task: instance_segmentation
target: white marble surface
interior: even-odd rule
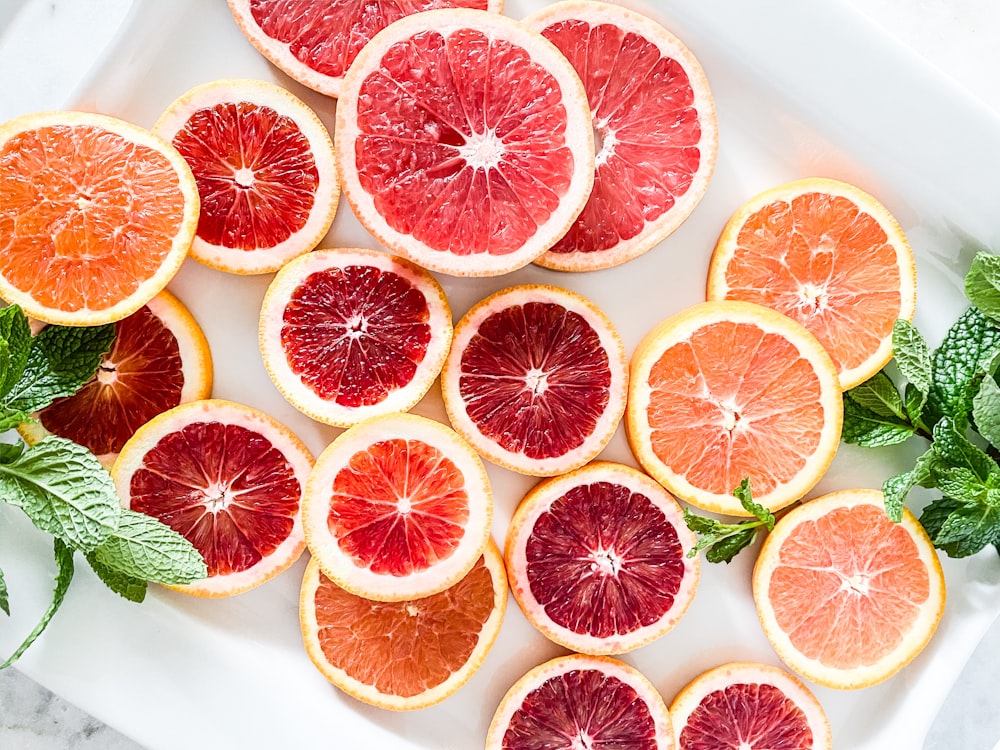
[[[59,107],[69,100],[86,73],[87,63],[108,43],[131,0],[0,0],[0,121],[21,112]],[[986,105],[1000,114],[1000,1],[994,0],[845,0],[933,63]],[[0,748],[16,750],[135,750],[138,745],[11,669],[0,673]],[[996,665],[1000,664],[1000,622],[987,635],[949,697],[927,739],[924,750],[1000,750],[1000,691],[995,688]],[[42,46],[28,31],[44,29],[52,43]]]

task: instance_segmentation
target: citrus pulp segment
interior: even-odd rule
[[[569,0],[551,5],[525,19],[525,23],[552,41],[569,60],[581,78],[589,100],[595,134],[596,166],[594,184],[588,203],[564,236],[535,263],[555,270],[584,271],[617,266],[646,252],[678,228],[704,196],[714,169],[718,147],[718,131],[713,98],[705,74],[692,52],[670,32],[652,19],[617,5],[583,0]]]
[[[767,305],[799,321],[819,339],[836,363],[842,387],[847,390],[870,378],[892,358],[892,328],[896,319],[912,320],[916,298],[915,266],[912,250],[896,219],[874,197],[849,184],[825,178],[809,178],[778,186],[751,199],[734,214],[721,234],[711,260],[707,289],[708,299],[736,299]]]
[[[699,558],[686,556],[697,540],[685,524],[680,506],[662,487],[641,472],[620,464],[597,462],[536,485],[519,504],[510,523],[504,554],[513,595],[529,621],[552,641],[578,652],[593,654],[619,654],[641,647],[669,631],[682,617],[695,594],[699,576]]]
[[[502,290],[477,303],[457,324],[453,344],[441,374],[442,394],[451,424],[489,461],[524,474],[550,476],[578,468],[594,458],[610,441],[624,412],[628,378],[626,357],[622,341],[610,320],[593,303],[570,291],[543,285],[523,285]]]
[[[582,748],[620,748],[624,750],[673,750],[676,745],[669,715],[661,697],[650,682],[635,668],[613,658],[575,654],[553,659],[529,671],[508,690],[495,713],[487,733],[486,750],[578,750]]]
[[[444,591],[419,599],[395,602],[377,602],[347,592],[325,576],[314,557],[307,566],[300,599],[300,620],[307,653],[319,671],[339,688],[361,701],[392,710],[420,709],[440,702],[458,690],[478,669],[498,636],[506,606],[507,586],[502,557],[492,541],[466,576]]]
[[[373,416],[409,410],[422,398],[439,374],[452,340],[452,317],[442,288],[430,274],[404,260],[369,250],[336,249],[316,251],[290,262],[275,276],[264,298],[260,315],[259,342],[265,367],[281,394],[300,411],[321,422],[346,427]]]
[[[307,544],[327,578],[352,594],[380,601],[403,601],[436,594],[458,582],[471,569],[488,543],[494,506],[488,478],[479,457],[461,437],[440,422],[409,414],[392,414],[367,420],[343,432],[321,454],[307,484],[303,515]]]
[[[161,138],[137,126],[115,118],[82,112],[48,112],[24,115],[0,124],[0,298],[20,306],[28,315],[44,322],[66,325],[92,326],[117,321],[134,312],[162,290],[175,274],[189,251],[199,214],[199,199],[192,172],[177,151]]]
[[[585,92],[576,73],[555,47],[538,34],[509,18],[481,11],[454,9],[430,11],[402,18],[382,31],[362,50],[347,73],[336,113],[337,162],[345,195],[360,222],[386,247],[428,269],[461,276],[490,276],[508,272],[529,263],[559,239],[584,206],[593,181],[593,135]]]
[[[229,0],[229,7],[242,32],[258,51],[271,62],[297,81],[321,93],[335,97],[340,95],[344,74],[359,52],[381,28],[407,15],[436,8],[471,8],[499,13],[502,9],[502,0]]]
[[[164,290],[133,314],[117,322],[114,342],[95,375],[72,396],[61,398],[34,415],[37,421],[24,423],[17,429],[30,444],[53,434],[67,438],[84,446],[96,455],[106,467],[110,467],[125,443],[140,426],[159,414],[182,403],[208,398],[212,390],[213,368],[208,343],[200,327],[187,309],[174,295]]]
[[[185,403],[152,419],[136,431],[123,448],[111,471],[123,507],[154,516],[187,538],[205,558],[209,576],[201,581],[171,588],[198,596],[218,597],[236,594],[266,582],[293,564],[305,548],[301,517],[303,491],[312,466],[312,457],[295,435],[268,415],[244,405],[217,399]]]
[[[328,231],[336,211],[340,192],[331,137],[315,113],[302,101],[277,85],[255,80],[225,79],[194,87],[172,103],[155,124],[154,131],[171,142],[191,167],[201,199],[201,212],[191,254],[196,260],[219,270],[241,274],[273,273],[286,262],[313,249]]]
[[[830,726],[822,706],[803,683],[783,670],[766,664],[735,662],[721,665],[699,675],[681,690],[671,704],[669,710],[677,738],[678,750],[750,750],[832,750],[832,739]]]
[[[928,536],[916,518],[905,508],[901,522],[891,522],[885,513],[883,496],[878,490],[857,489],[830,493],[801,505],[782,517],[762,546],[753,574],[753,594],[762,627],[779,657],[796,673],[818,684],[839,689],[863,688],[887,679],[912,660],[930,640],[941,617],[945,601],[945,585],[941,565]]]
[[[656,325],[639,344],[632,357],[626,427],[631,447],[639,463],[658,481],[682,499],[702,509],[732,515],[749,515],[731,492],[748,476],[755,501],[774,511],[799,499],[815,485],[831,463],[839,444],[843,416],[842,397],[834,365],[820,343],[802,325],[768,308],[745,302],[720,301],[697,304]]]

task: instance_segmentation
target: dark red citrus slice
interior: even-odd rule
[[[205,558],[209,576],[202,581],[176,588],[200,596],[224,596],[238,593],[266,581],[290,566],[305,548],[301,517],[302,493],[313,462],[307,450],[289,430],[261,412],[229,401],[207,400],[181,405],[154,418],[136,432],[123,448],[111,472],[124,506],[156,517],[187,538]]]
[[[551,660],[530,671],[508,690],[494,716],[487,735],[486,750],[579,750],[583,748],[614,748],[618,750],[674,750],[673,732],[666,707],[656,690],[638,670],[619,661],[605,657],[573,655]]]
[[[609,319],[591,303],[573,292],[542,285],[526,285],[503,290],[476,304],[457,325],[453,344],[442,373],[442,392],[450,420],[455,427],[486,459],[524,474],[548,476],[578,468],[596,456],[610,440],[624,412],[627,383],[627,369],[623,345]]]
[[[379,414],[407,411],[423,397],[439,373],[452,339],[451,313],[441,287],[430,274],[402,259],[367,250],[323,250],[308,254],[289,263],[277,275],[265,295],[260,318],[259,341],[264,363],[275,385],[290,402],[313,419],[345,427]]]
[[[436,421],[407,414],[393,414],[366,420],[343,433],[321,454],[307,487],[303,518],[308,546],[326,575],[341,587],[357,595],[383,601],[409,600],[440,592],[457,582],[469,571],[487,544],[492,513],[492,496],[484,468],[476,453],[456,433]]]
[[[528,619],[547,637],[573,650],[593,654],[615,654],[633,650],[663,635],[679,621],[693,598],[699,577],[698,557],[686,557],[697,540],[685,524],[680,506],[659,484],[637,470],[618,464],[597,461],[571,473],[540,483],[527,494],[517,508],[508,531],[505,557],[513,595]]]

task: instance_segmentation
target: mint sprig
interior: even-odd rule
[[[753,543],[761,529],[773,530],[776,518],[768,509],[753,500],[748,477],[744,478],[739,486],[733,490],[733,494],[740,502],[743,508],[753,515],[755,519],[731,523],[723,522],[713,518],[696,515],[685,507],[682,513],[687,527],[698,535],[698,539],[694,547],[688,551],[687,556],[694,557],[702,550],[706,550],[706,559],[713,563],[724,562],[729,563],[741,551]]]

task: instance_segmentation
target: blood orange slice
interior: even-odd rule
[[[339,184],[335,169],[333,144],[324,125],[306,104],[280,87],[262,81],[226,79],[194,87],[173,102],[156,123],[154,130],[174,145],[193,170],[201,200],[201,213],[191,255],[198,261],[224,272],[254,274],[274,272],[289,260],[313,249],[327,232],[333,220],[339,200]]]
[[[503,290],[479,302],[457,323],[454,341],[442,373],[442,394],[451,423],[486,459],[523,474],[550,476],[578,468],[594,458],[610,442],[624,411],[628,377],[624,347],[610,320],[592,303],[572,292],[545,285],[524,285]]]
[[[774,511],[795,501],[811,489],[825,472],[838,449],[842,424],[842,399],[834,365],[820,343],[802,325],[770,309],[752,303],[723,301],[697,304],[660,323],[649,332],[633,353],[626,427],[633,452],[640,463],[658,481],[682,499],[705,510],[734,515],[748,515],[731,493],[747,477],[757,502]]]
[[[939,559],[924,529],[905,508],[901,523],[894,523],[885,515],[883,495],[875,490],[843,490],[811,500],[784,515],[763,544],[753,573],[753,594],[761,624],[776,653],[791,669],[817,684],[843,689],[862,688],[885,680],[909,663],[930,640],[942,615],[945,599],[945,585]]]
[[[426,268],[454,275],[483,276],[502,274],[529,263],[559,239],[584,206],[593,181],[593,136],[588,105],[580,80],[564,57],[546,39],[508,18],[481,11],[454,9],[430,11],[403,18],[380,32],[358,56],[346,76],[337,111],[337,161],[345,194],[359,220],[388,248]]]
[[[526,495],[515,512],[508,531],[505,554],[512,591],[525,616],[548,638],[575,651],[592,654],[615,654],[633,650],[662,636],[680,620],[694,596],[699,576],[698,558],[686,556],[697,540],[684,523],[680,506],[662,487],[642,473],[625,465],[597,462],[562,476],[541,482]]]
[[[344,74],[360,51],[382,28],[406,15],[437,8],[458,7],[492,11],[498,13],[502,10],[502,0],[229,0],[230,10],[244,34],[259,52],[297,81],[321,93],[336,97],[340,95]]]
[[[594,186],[587,205],[563,238],[535,262],[556,270],[583,271],[615,266],[641,255],[672,233],[690,214],[706,192],[716,162],[718,136],[713,97],[700,64],[688,48],[661,25],[648,18],[617,5],[580,0],[554,4],[525,19],[525,23],[552,41],[573,65],[584,83],[591,110],[597,155]]]
[[[316,420],[345,427],[376,415],[408,410],[423,397],[439,373],[451,343],[453,330],[450,310],[441,287],[430,274],[404,260],[369,250],[320,250],[292,261],[277,274],[266,293],[261,310],[259,340],[264,364],[275,385],[294,406]]]
[[[578,750],[582,748],[620,748],[624,750],[673,750],[675,743],[669,715],[661,697],[645,677],[636,669],[622,662],[607,657],[572,655],[554,659],[531,670],[511,687],[502,700],[491,722],[486,741],[486,750]]]
[[[315,665],[333,684],[361,701],[392,710],[413,710],[439,703],[457,690],[478,670],[498,635],[506,607],[507,587],[502,558],[492,541],[470,571],[454,585],[437,594],[418,599],[396,602],[377,602],[346,592],[324,575],[315,559],[310,560],[304,577],[300,603],[300,618],[306,650]]]
[[[117,323],[114,342],[96,374],[73,395],[59,400],[34,415],[38,422],[23,423],[18,429],[30,444],[54,434],[67,438],[87,447],[109,468],[125,443],[139,427],[157,415],[182,403],[208,398],[211,392],[213,376],[212,360],[207,340],[187,308],[169,292],[163,291],[136,312]]]
[[[677,734],[678,750],[832,750],[832,741],[830,726],[822,707],[813,694],[797,679],[783,670],[769,665],[752,663],[727,663],[704,672],[682,689],[670,706],[670,715]]]
[[[120,320],[143,306],[167,285],[187,255],[200,211],[197,189],[189,167],[172,146],[146,130],[114,118],[79,112],[51,112],[25,115],[0,124],[0,296],[38,320],[65,325],[96,325]]]
[[[892,358],[892,328],[896,319],[912,320],[916,298],[915,266],[912,250],[896,219],[875,198],[853,186],[829,179],[813,178],[787,183],[758,195],[739,209],[728,222],[713,252],[706,293],[709,299],[736,299],[767,305],[799,321],[819,339],[835,362],[843,389],[850,389],[871,377]]]
[[[196,596],[217,597],[237,594],[269,580],[293,564],[305,547],[301,521],[302,493],[313,462],[305,446],[285,427],[256,409],[222,400],[203,400],[177,406],[146,423],[126,442],[111,472],[123,506],[156,517],[187,538],[205,558],[209,576],[202,581],[173,588]]]
[[[458,582],[471,569],[488,543],[493,510],[492,494],[485,470],[475,451],[448,427],[427,418],[406,414],[394,414],[367,420],[341,434],[321,455],[307,485],[303,517],[308,546],[326,576],[352,594],[382,601],[403,601],[436,594]]]

